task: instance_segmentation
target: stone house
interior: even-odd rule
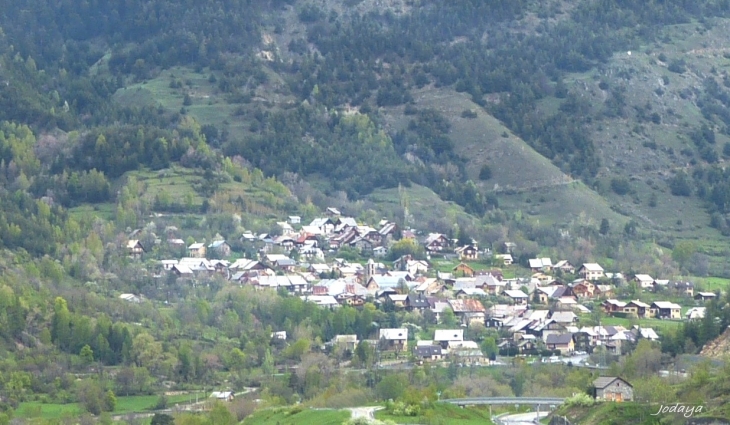
[[[603,377],[596,379],[593,383],[593,392],[594,398],[609,401],[621,402],[633,400],[633,386],[625,380],[619,377]]]

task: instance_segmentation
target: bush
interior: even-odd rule
[[[481,167],[479,174],[479,179],[483,181],[489,180],[492,176],[492,172],[490,167],[486,164]]]
[[[611,181],[611,188],[613,192],[621,196],[625,195],[629,193],[631,189],[630,184],[628,180],[624,178],[613,178]]]
[[[569,407],[577,406],[582,407],[588,407],[592,406],[597,402],[592,397],[584,393],[579,393],[565,399],[564,404]]]
[[[477,116],[478,116],[476,111],[471,109],[467,109],[463,111],[462,110],[461,116],[462,118],[473,119],[477,118]]]

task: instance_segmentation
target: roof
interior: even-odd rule
[[[119,298],[127,301],[134,302],[140,301],[140,298],[136,295],[127,293],[119,295]]]
[[[415,347],[415,355],[419,357],[430,357],[436,355],[442,355],[442,347],[437,345],[420,345]]]
[[[530,259],[528,260],[530,268],[535,268],[552,267],[552,262],[550,258],[538,258],[534,259]]]
[[[602,389],[607,387],[617,380],[619,380],[623,382],[627,385],[631,387],[633,387],[631,384],[622,378],[618,377],[601,377],[593,381],[593,386],[598,389]]]
[[[227,399],[234,396],[234,393],[231,391],[215,391],[211,393],[210,398],[223,399]]]
[[[655,301],[651,306],[655,306],[660,309],[681,309],[681,306],[675,303],[664,301]]]
[[[712,292],[699,292],[695,295],[699,295],[699,296],[712,298],[716,297],[716,294]]]
[[[463,337],[464,331],[463,329],[449,329],[445,330],[435,330],[434,336],[433,340],[438,342],[445,341],[463,341]]]
[[[653,282],[654,280],[650,275],[644,274],[636,274],[635,277],[636,280],[642,282]]]
[[[130,249],[136,248],[137,246],[142,247],[141,242],[140,244],[139,240],[129,240],[127,243],[127,248]]]
[[[379,338],[387,340],[407,340],[408,336],[408,329],[404,328],[385,328],[379,330]]]
[[[193,243],[187,248],[190,250],[195,250],[200,249],[204,247],[205,247],[204,243]]]
[[[567,334],[550,334],[548,335],[546,340],[546,344],[567,344],[571,342],[573,337],[574,336],[570,333],[565,333]]]
[[[595,272],[603,272],[604,270],[599,264],[595,263],[584,263],[581,268],[582,268],[588,271]]]
[[[505,290],[504,293],[511,298],[528,298],[528,297],[525,293],[520,290]]]
[[[338,343],[357,343],[358,341],[357,335],[337,335],[333,338],[333,342]]]
[[[650,305],[647,304],[639,300],[633,300],[625,304],[625,306],[632,305],[634,305],[641,308],[650,308]]]
[[[227,242],[224,240],[217,240],[208,245],[208,248],[215,249],[222,247],[222,246],[227,245]]]
[[[409,306],[414,307],[422,308],[426,308],[430,306],[430,304],[427,299],[427,298],[420,294],[414,296],[413,294],[409,294],[407,298],[407,302]]]
[[[577,317],[572,311],[555,311],[552,316],[551,319],[559,323],[570,323],[574,321]]]
[[[337,301],[333,296],[325,295],[311,295],[309,296],[305,296],[299,297],[305,301],[312,302],[318,305],[329,306],[339,305]]]
[[[465,295],[470,296],[485,296],[487,295],[482,288],[463,288],[458,291],[459,292],[463,292]]]
[[[610,305],[613,305],[617,307],[622,308],[626,306],[626,303],[615,299],[609,299],[603,302]]]
[[[472,312],[485,312],[486,310],[480,301],[473,299],[465,299],[461,300],[455,299],[453,300],[448,300],[448,302],[455,313]]]
[[[554,266],[554,268],[573,268],[573,266],[566,260],[559,260]]]

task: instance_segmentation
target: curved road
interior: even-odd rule
[[[548,411],[543,412],[533,412],[516,414],[512,414],[501,416],[497,420],[503,425],[535,425],[539,413],[539,418],[543,418],[549,415]]]

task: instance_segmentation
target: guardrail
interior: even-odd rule
[[[481,397],[477,398],[466,398],[439,400],[441,402],[455,404],[460,406],[473,405],[555,405],[563,404],[565,398],[541,397]]]

